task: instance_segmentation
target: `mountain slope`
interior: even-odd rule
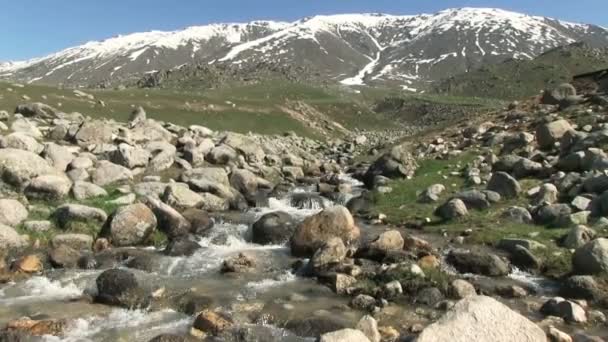
[[[571,23],[496,9],[474,8],[463,8],[413,16],[399,16],[372,14],[317,16],[290,23],[259,21],[246,24],[219,24],[190,28],[180,31],[139,33],[113,38],[100,42],[92,42],[31,61],[0,65],[0,77],[21,81],[73,85],[114,85],[127,80],[138,79],[143,74],[176,67],[186,64],[231,64],[237,66],[254,66],[262,63],[286,66],[297,66],[315,71],[324,76],[325,80],[349,85],[378,84],[396,85],[412,90],[426,87],[431,81],[513,58],[530,59],[549,49],[579,41],[584,41],[601,46],[608,45],[608,31],[598,26]]]
[[[499,64],[486,66],[470,72],[457,75],[438,82],[434,86],[431,92],[460,96],[466,96],[487,97],[505,99],[519,99],[535,94],[544,89],[565,82],[569,82],[574,75],[593,71],[601,69],[608,68],[608,48],[595,48],[585,43],[576,43],[570,45],[556,48],[546,52],[532,60],[520,60],[512,59]]]

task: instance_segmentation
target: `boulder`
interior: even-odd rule
[[[170,240],[163,252],[163,254],[174,257],[181,256],[190,256],[194,254],[198,250],[202,247],[196,242],[184,237],[174,239]]]
[[[534,219],[537,224],[546,225],[550,227],[565,227],[570,225],[570,215],[572,211],[570,207],[566,204],[560,203],[555,204],[545,205],[537,209],[534,213]]]
[[[114,246],[127,246],[140,245],[146,242],[157,226],[157,220],[154,214],[146,205],[139,203],[119,208],[111,215],[103,229],[101,235],[110,238],[111,242]]]
[[[56,200],[61,199],[68,195],[72,187],[72,183],[70,179],[63,175],[43,175],[32,179],[28,186],[25,189],[25,193],[28,198],[52,200]]]
[[[589,242],[578,248],[573,255],[572,258],[573,271],[578,274],[589,274],[593,275],[598,274],[604,274],[608,273],[608,239],[604,238],[599,238]]]
[[[502,218],[512,222],[525,224],[529,224],[533,223],[533,219],[531,213],[525,208],[516,206],[512,206],[504,210],[501,216]]]
[[[134,275],[128,271],[120,269],[109,269],[100,274],[96,280],[97,290],[96,302],[108,305],[117,306],[129,309],[144,309],[150,304],[150,297],[140,286]]]
[[[225,165],[237,159],[237,153],[234,149],[229,146],[225,145],[220,145],[213,148],[206,156],[206,158],[210,163],[218,165]]]
[[[536,130],[536,139],[538,144],[541,149],[546,149],[550,148],[563,137],[566,132],[572,130],[572,127],[568,121],[564,120],[557,120],[552,122],[544,124],[539,125]]]
[[[19,225],[25,220],[26,220],[29,214],[25,206],[18,201],[13,199],[0,199],[0,224],[14,227]]]
[[[565,300],[564,298],[558,297],[554,297],[543,304],[540,310],[542,314],[549,316],[553,316],[563,318],[566,322],[577,323],[585,323],[587,319],[585,311],[581,306],[573,302]]]
[[[204,204],[204,197],[189,189],[189,187],[185,184],[172,183],[167,186],[162,196],[162,200],[169,205],[179,210],[182,210],[190,208],[199,207]]]
[[[560,296],[574,299],[597,300],[604,298],[606,294],[595,280],[593,276],[585,275],[576,275],[567,278],[562,284],[559,291]]]
[[[120,182],[128,181],[133,179],[133,175],[131,170],[119,165],[113,163],[108,161],[99,161],[96,167],[93,171],[91,176],[94,184],[101,186],[105,186]]]
[[[243,135],[235,133],[227,133],[225,137],[221,141],[221,143],[231,147],[240,154],[244,157],[247,162],[255,164],[258,163],[262,163],[266,154],[262,148],[256,143],[251,139]]]
[[[536,342],[547,341],[544,331],[528,319],[492,298],[484,296],[472,296],[459,301],[453,308],[438,321],[426,327],[418,337],[416,342],[435,342],[440,341],[463,342],[477,341],[510,342],[514,341],[525,342]]]
[[[367,338],[372,342],[381,342],[381,335],[378,329],[378,323],[373,317],[369,315],[365,315],[365,316],[361,318],[357,324],[356,329],[364,333]]]
[[[6,182],[16,186],[22,186],[34,178],[41,175],[51,174],[55,172],[48,162],[36,154],[31,152],[15,149],[0,149],[0,177]]]
[[[0,148],[8,148],[22,150],[31,152],[37,154],[41,153],[44,148],[44,146],[38,142],[35,138],[29,135],[20,132],[16,132],[0,138]]]
[[[151,154],[145,148],[135,147],[121,142],[116,150],[112,153],[111,157],[111,161],[116,164],[121,165],[129,169],[133,169],[139,167],[146,167],[151,159]]]
[[[565,247],[571,249],[576,249],[580,247],[594,239],[597,233],[592,229],[582,225],[578,225],[578,226],[571,228],[567,235],[564,238],[562,244]]]
[[[462,273],[471,273],[495,277],[508,275],[510,271],[509,264],[496,255],[491,253],[478,251],[453,250],[449,252],[446,261]]]
[[[384,176],[392,179],[397,178],[413,177],[418,165],[414,157],[408,149],[406,144],[396,146],[388,153],[382,156],[371,165],[364,176],[365,185],[369,188],[373,187],[377,176]]]
[[[494,172],[488,184],[487,189],[498,193],[502,196],[506,198],[513,198],[518,196],[521,191],[521,187],[518,181],[506,172]]]
[[[193,326],[194,328],[203,332],[207,334],[217,335],[226,330],[232,327],[234,324],[232,321],[217,313],[210,310],[204,310],[197,315],[194,321]]]
[[[331,237],[319,248],[315,252],[310,261],[312,267],[315,272],[321,272],[328,269],[332,266],[336,265],[343,261],[346,256],[347,251],[340,237]]]
[[[148,165],[148,170],[152,172],[158,172],[163,171],[170,168],[174,164],[176,156],[176,147],[168,142],[162,141],[152,141],[145,146],[145,148],[150,154],[150,158]]]
[[[435,215],[445,220],[449,220],[458,218],[468,216],[468,212],[467,208],[465,204],[462,200],[457,198],[453,198],[448,201],[439,207],[435,211]]]
[[[360,236],[360,229],[355,225],[354,220],[348,209],[342,206],[335,206],[324,210],[317,214],[309,217],[297,226],[294,234],[291,239],[291,251],[294,256],[305,257],[311,257],[318,248],[332,237],[337,237],[341,238],[346,247],[357,242]]]
[[[114,130],[112,126],[102,121],[98,120],[87,120],[82,123],[74,137],[75,142],[80,146],[99,145],[104,144],[108,144],[112,143]]]
[[[253,271],[256,265],[255,260],[250,256],[243,253],[239,253],[238,255],[227,259],[223,261],[220,272],[225,273],[244,273]]]
[[[280,245],[286,243],[295,232],[296,224],[295,220],[287,213],[278,211],[270,213],[264,215],[255,222],[252,227],[252,242],[262,245]]]
[[[344,329],[328,333],[326,333],[320,336],[319,342],[342,342],[346,341],[351,342],[371,342],[364,333],[359,330],[351,329]]]
[[[30,341],[31,336],[47,337],[52,336],[56,336],[50,338],[57,338],[63,335],[68,325],[66,320],[58,319],[53,319],[35,320],[25,317],[10,321],[6,325],[6,332],[23,334],[30,338],[22,337],[15,337],[15,339],[8,338],[4,339],[7,335],[0,334],[0,340],[8,342],[13,342]]]
[[[107,191],[103,188],[95,184],[83,181],[75,181],[73,185],[71,190],[73,195],[75,199],[81,201],[97,197],[103,197],[108,196]]]
[[[163,232],[171,239],[185,236],[190,234],[191,228],[190,222],[176,210],[170,206],[153,197],[149,196],[145,198],[145,202],[153,211],[158,223],[158,228]]]
[[[457,299],[463,299],[469,297],[475,296],[476,292],[475,287],[470,283],[465,280],[457,279],[452,282],[450,287],[452,295]]]
[[[190,223],[190,232],[195,235],[205,235],[215,225],[213,220],[206,211],[198,209],[191,208],[182,212],[182,216]]]
[[[56,248],[63,246],[67,246],[77,251],[86,250],[91,250],[93,245],[93,237],[87,234],[75,234],[59,234],[54,236],[51,240],[51,247]]]
[[[72,222],[95,222],[102,225],[107,219],[107,214],[103,210],[93,207],[77,204],[64,204],[56,209],[53,215],[59,227],[64,228],[68,227]]]
[[[13,113],[22,115],[25,117],[34,117],[44,119],[53,119],[57,117],[58,111],[54,108],[50,106],[43,103],[36,102],[34,103],[29,103],[18,105]]]
[[[431,203],[436,202],[439,200],[439,196],[445,191],[445,186],[442,184],[433,184],[424,190],[418,197],[418,202],[423,203]]]
[[[76,268],[81,257],[81,253],[78,251],[66,245],[59,245],[61,246],[52,249],[49,253],[49,259],[54,268]]]
[[[65,172],[67,168],[72,162],[75,158],[72,152],[68,147],[60,145],[53,143],[46,143],[42,155],[53,167],[59,171]]]
[[[129,127],[133,127],[141,123],[146,121],[147,117],[145,110],[141,106],[137,106],[131,113],[128,120],[129,126]]]

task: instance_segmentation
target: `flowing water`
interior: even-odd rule
[[[269,212],[286,211],[299,221],[335,203],[309,192],[307,188],[298,188],[284,198],[270,198],[267,207],[253,209],[246,213],[237,214],[234,220],[224,218],[217,221],[211,233],[197,242],[202,246],[194,255],[186,257],[170,257],[154,253],[158,259],[153,269],[148,272],[133,270],[140,283],[152,289],[164,288],[166,293],[178,293],[191,292],[212,298],[214,305],[230,312],[239,323],[239,318],[257,310],[286,322],[290,320],[327,315],[351,324],[357,321],[361,314],[344,309],[348,298],[340,298],[314,280],[301,277],[291,273],[292,265],[296,260],[290,255],[288,246],[281,245],[269,246],[256,245],[250,242],[250,227],[256,219]],[[44,337],[49,341],[146,341],[162,333],[186,333],[191,327],[193,318],[170,309],[128,310],[96,304],[82,298],[96,293],[95,279],[104,270],[54,270],[18,283],[9,283],[0,287],[0,326],[13,319],[26,316],[34,319],[55,318],[66,318],[69,323],[64,337]],[[222,261],[240,253],[246,253],[256,260],[256,272],[234,275],[222,275],[219,271]],[[265,336],[271,336],[274,341],[306,341],[292,335],[281,329],[263,325],[259,326],[242,325],[248,329],[265,329]],[[353,180],[353,187],[360,185]],[[343,197],[340,202],[349,198]]]

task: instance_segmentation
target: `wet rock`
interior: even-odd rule
[[[538,144],[541,149],[547,149],[553,147],[554,144],[562,138],[566,132],[572,129],[572,126],[565,120],[558,120],[546,124],[542,124],[537,127],[536,132],[536,139]]]
[[[180,237],[182,238],[178,238],[170,240],[163,252],[163,254],[174,257],[181,256],[190,256],[194,254],[198,250],[202,247],[196,242],[184,237]]]
[[[107,220],[107,214],[103,210],[96,208],[78,204],[64,204],[56,209],[53,215],[59,227],[66,228],[71,224],[75,222],[91,222],[101,224]]]
[[[243,253],[239,253],[237,256],[229,258],[222,263],[221,272],[224,273],[244,273],[253,271],[256,265],[255,261],[252,257],[247,255]]]
[[[78,266],[78,263],[81,257],[81,253],[78,251],[66,245],[60,245],[57,247],[52,249],[49,253],[49,259],[54,268],[74,268]]]
[[[190,223],[190,232],[195,235],[204,235],[212,229],[214,225],[214,222],[206,211],[193,208],[191,208],[186,210],[182,213],[183,217]]]
[[[487,189],[499,193],[502,197],[509,198],[514,198],[518,196],[521,191],[521,187],[518,181],[507,173],[505,172],[494,172],[488,184]]]
[[[342,329],[346,327],[344,323],[332,317],[309,317],[307,318],[290,320],[286,324],[286,328],[299,336],[306,337],[311,337],[315,338],[323,334]]]
[[[455,279],[451,284],[451,292],[453,296],[457,299],[462,299],[476,295],[476,291],[474,286],[470,283],[465,280],[459,279]]]
[[[101,186],[105,186],[121,182],[128,181],[133,179],[133,174],[129,169],[119,165],[112,163],[108,161],[99,161],[96,167],[93,171],[91,176],[94,184]]]
[[[608,239],[604,238],[599,238],[589,242],[578,248],[573,255],[572,259],[573,271],[578,274],[605,274],[608,270]]]
[[[6,328],[7,332],[16,332],[23,333],[30,336],[62,336],[67,326],[67,322],[64,320],[55,320],[51,319],[45,320],[33,320],[27,317],[11,321],[7,323]]]
[[[288,213],[278,211],[280,212],[274,212],[264,215],[253,224],[252,231],[252,241],[257,244],[266,245],[281,245],[288,241],[295,231],[295,221]]]
[[[533,222],[532,216],[527,209],[522,207],[513,206],[508,208],[502,213],[501,217],[512,222],[518,223],[529,224]]]
[[[16,226],[22,223],[28,216],[28,211],[22,203],[16,200],[10,199],[0,199],[0,224],[11,226]]]
[[[417,293],[415,301],[422,304],[429,306],[433,306],[441,301],[445,299],[444,295],[438,288],[434,287],[428,287],[421,290]]]
[[[344,329],[342,330],[336,331],[329,333],[324,334],[320,336],[319,342],[340,342],[344,341],[355,342],[368,342],[370,341],[362,331],[351,329]]]
[[[177,335],[171,334],[163,334],[157,336],[147,342],[186,342],[188,341],[185,337]]]
[[[287,196],[290,206],[300,209],[325,209],[328,205],[328,201],[323,197],[319,195],[311,193],[293,193]]]
[[[347,251],[341,238],[337,237],[331,237],[320,246],[316,251],[312,257],[310,262],[314,271],[319,272],[328,269],[332,266],[336,265],[343,261],[346,256]]]
[[[381,342],[381,337],[380,333],[378,329],[378,323],[373,317],[369,315],[365,315],[365,316],[361,318],[357,324],[356,329],[364,333],[367,338],[372,342]]]
[[[213,304],[213,299],[207,296],[202,295],[189,291],[179,295],[175,299],[175,305],[178,311],[186,314],[190,316],[196,315],[206,309],[209,309]]]
[[[144,200],[153,211],[158,223],[158,228],[163,232],[171,239],[188,235],[191,230],[191,225],[189,221],[177,211],[170,206],[153,197],[149,196]]]
[[[553,316],[560,317],[568,322],[579,323],[585,323],[587,319],[585,311],[582,307],[575,303],[564,299],[560,297],[556,297],[551,299],[544,303],[540,310],[544,315],[548,315]]]
[[[111,269],[105,271],[98,276],[96,282],[98,293],[95,299],[98,302],[104,304],[123,307],[129,309],[141,309],[146,308],[149,304],[150,299],[148,294],[140,287],[137,280],[133,274],[125,270],[119,269]]]
[[[193,324],[193,327],[205,333],[213,335],[217,335],[226,330],[232,327],[234,324],[232,321],[217,313],[210,310],[205,310],[198,314]]]
[[[537,257],[528,249],[520,245],[516,245],[510,253],[510,260],[512,264],[521,269],[528,270],[537,270],[541,268],[542,264],[541,260]]]
[[[545,332],[531,321],[490,297],[481,296],[467,297],[460,301],[445,315],[438,321],[426,327],[418,337],[416,342],[426,342],[447,341],[458,342],[481,341],[508,342],[515,341],[529,342],[546,341]]]
[[[11,265],[11,269],[15,272],[28,273],[36,273],[41,272],[44,268],[43,264],[40,258],[36,255],[28,255],[21,258],[16,261]]]
[[[359,294],[352,299],[350,303],[351,307],[352,307],[359,310],[365,311],[372,312],[376,306],[376,300],[374,297],[367,295],[363,294]]]
[[[114,246],[129,246],[140,245],[146,242],[157,226],[157,220],[153,212],[143,204],[139,203],[119,208],[113,213],[106,223],[102,231],[101,236],[110,238],[111,242]]]
[[[448,253],[447,262],[456,268],[460,273],[471,273],[495,277],[498,276],[506,276],[510,271],[510,267],[505,261],[496,255],[491,253],[476,251],[453,250]]]
[[[571,276],[564,281],[561,285],[559,292],[561,296],[568,298],[576,299],[597,300],[605,296],[605,293],[601,289],[599,285],[592,276]]]
[[[370,213],[373,206],[371,197],[369,193],[365,193],[360,196],[354,197],[347,202],[346,206],[352,215],[360,215],[364,216]]]
[[[435,215],[445,220],[450,220],[466,216],[468,216],[468,212],[467,208],[465,204],[461,199],[453,198],[435,210]]]
[[[360,229],[355,225],[354,220],[348,209],[342,206],[336,206],[328,208],[317,214],[307,218],[297,227],[295,232],[291,239],[291,251],[294,256],[309,257],[326,241],[333,237],[337,237],[341,238],[346,247],[357,242],[360,236]]]

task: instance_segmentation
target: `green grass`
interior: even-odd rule
[[[390,186],[394,189],[390,194],[375,194],[375,212],[387,214],[388,223],[398,225],[414,222],[419,222],[427,218],[432,219],[431,223],[424,226],[424,231],[433,234],[441,235],[446,234],[453,237],[465,235],[467,244],[477,244],[495,246],[497,242],[504,238],[522,238],[536,241],[548,246],[546,250],[539,252],[539,256],[545,260],[545,273],[552,275],[560,275],[568,273],[570,269],[570,253],[566,250],[557,246],[556,241],[568,232],[569,228],[562,228],[558,229],[535,225],[517,223],[506,220],[501,217],[502,212],[507,208],[514,205],[525,206],[529,200],[521,196],[515,199],[504,199],[485,210],[470,209],[467,217],[449,221],[442,221],[433,215],[434,210],[456,192],[466,189],[463,178],[450,175],[450,171],[460,171],[465,165],[473,160],[475,153],[471,151],[449,160],[422,160],[414,179],[393,181]],[[427,204],[417,202],[418,194],[427,187],[437,183],[445,184],[446,189],[438,202]],[[536,185],[538,181],[525,179],[519,181],[524,191]]]

